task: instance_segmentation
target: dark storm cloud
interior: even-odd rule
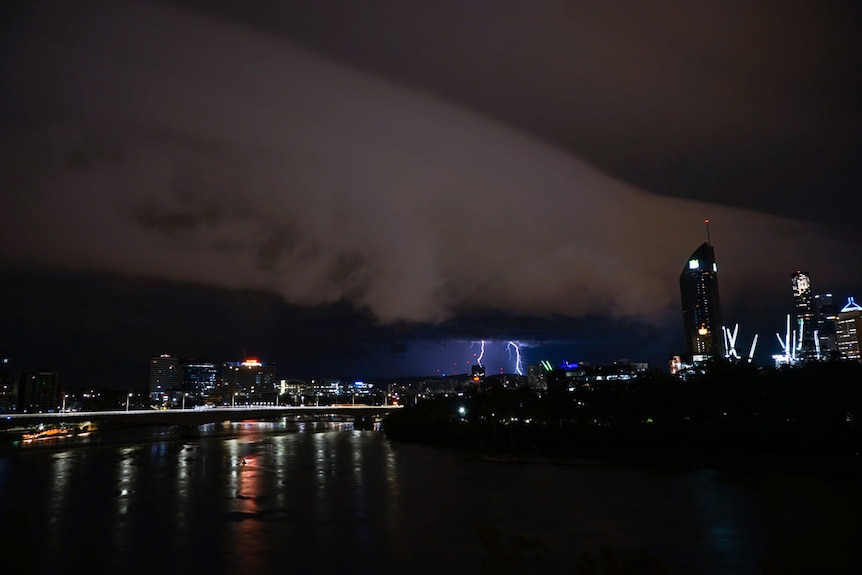
[[[862,44],[862,15],[858,3],[841,0],[829,3],[731,0],[723,2],[672,0],[659,3],[544,0],[508,0],[459,2],[375,0],[357,3],[349,0],[220,2],[211,0],[173,0],[177,3],[279,33],[339,60],[429,90],[563,146],[613,174],[654,192],[855,226],[853,215],[839,207],[851,201],[862,183],[857,159],[862,153],[859,122],[862,117]]]
[[[678,307],[677,275],[688,254],[704,239],[703,216],[711,217],[723,267],[722,295],[737,297],[763,285],[786,284],[788,271],[816,258],[824,282],[839,278],[841,246],[812,225],[740,209],[652,195],[604,175],[569,153],[500,123],[407,88],[325,60],[272,34],[176,9],[142,2],[93,2],[69,8],[59,17],[46,7],[14,51],[12,111],[18,122],[4,140],[3,189],[9,200],[0,220],[6,265],[112,272],[230,288],[268,290],[297,305],[323,305],[346,301],[383,322],[438,322],[473,309],[504,310],[516,315],[573,316],[598,313],[652,322]],[[618,111],[620,117],[607,128],[616,131],[629,122],[637,138],[644,121],[662,123],[652,113],[648,87],[672,80],[647,53],[640,72],[648,83],[635,109],[619,98],[626,87],[609,68],[606,83],[587,91],[572,106]],[[650,42],[622,33],[623,49],[608,41],[608,57],[615,62]],[[720,90],[714,99],[729,110],[739,98],[713,79],[705,89]],[[719,113],[705,128],[730,134]],[[679,126],[695,118],[684,115],[667,120]],[[527,44],[523,58],[541,58]],[[602,37],[601,27],[582,32]],[[598,105],[599,92],[610,99]]]

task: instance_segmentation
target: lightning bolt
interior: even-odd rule
[[[518,375],[523,375],[522,367],[522,363],[519,344],[512,341],[507,342],[507,351],[511,354],[511,350],[514,349],[515,353],[515,370]]]
[[[479,355],[477,359],[477,364],[481,366],[482,365],[482,361],[485,351],[485,341],[481,339],[481,350]]]

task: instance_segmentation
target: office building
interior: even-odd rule
[[[151,358],[148,390],[151,401],[162,401],[172,393],[180,390],[181,380],[180,360],[168,354],[163,354]]]
[[[813,292],[809,273],[798,270],[791,275],[791,283],[794,300],[794,304],[798,342],[797,357],[801,360],[805,361],[816,359],[818,344],[815,340],[814,332],[816,328]]]
[[[860,337],[862,337],[862,306],[858,305],[851,296],[847,303],[839,312],[836,328],[837,342],[838,351],[840,359],[858,361],[862,360]]]
[[[62,401],[58,372],[40,369],[26,371],[21,374],[19,381],[19,395],[17,405],[17,411],[23,413],[38,413],[55,412],[60,410]]]
[[[817,347],[818,355],[819,359],[829,360],[838,358],[837,337],[836,329],[838,318],[838,310],[831,293],[825,294],[818,294],[814,296],[814,319],[816,338],[815,343]]]
[[[184,360],[181,365],[182,391],[196,397],[205,397],[215,393],[218,382],[219,367],[214,363],[204,362],[193,360]]]
[[[245,403],[276,403],[279,390],[276,378],[276,367],[274,363],[264,363],[253,358],[240,362],[225,362],[222,367],[222,378],[227,387],[229,395],[235,397],[232,401],[241,401]]]
[[[717,266],[713,247],[706,241],[687,260],[679,279],[682,304],[683,318],[687,350],[695,362],[701,362],[713,358],[724,357],[724,347],[718,281]]]

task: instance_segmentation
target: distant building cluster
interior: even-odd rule
[[[862,309],[851,296],[839,311],[831,293],[815,294],[809,272],[798,270],[791,274],[791,286],[794,304],[793,314],[787,314],[784,333],[776,333],[782,352],[772,356],[776,366],[795,365],[813,361],[828,361],[837,360],[860,361],[860,337],[862,333]],[[736,347],[738,323],[732,330],[723,324],[718,284],[718,269],[713,246],[707,240],[692,254],[684,266],[679,279],[686,346],[686,352],[670,357],[670,370],[672,374],[684,377],[693,373],[702,372],[710,361],[721,358],[733,361],[752,361],[758,336],[754,336],[747,356],[741,356]]]
[[[11,359],[4,353],[0,352],[0,411],[13,411],[25,413],[34,413],[54,411],[60,409],[63,402],[62,397],[63,393],[59,383],[59,374],[55,371],[44,369],[35,369],[25,370],[16,375]]]
[[[562,391],[573,392],[588,389],[605,384],[609,382],[628,381],[635,379],[648,371],[648,364],[626,360],[619,360],[610,365],[593,365],[579,362],[575,363],[565,362],[555,369],[548,369],[547,377],[547,390],[552,391]]]
[[[173,408],[189,405],[265,405],[286,404],[305,405],[343,403],[371,403],[370,398],[378,393],[372,385],[361,381],[344,382],[338,379],[277,379],[276,364],[263,362],[255,358],[248,358],[242,361],[229,361],[218,364],[196,360],[182,360],[169,354],[151,357],[148,392],[150,406]]]
[[[776,334],[782,351],[772,356],[776,366],[801,364],[813,361],[860,361],[860,339],[862,323],[862,308],[850,296],[843,307],[838,308],[831,293],[814,294],[810,274],[804,271],[799,270],[791,274],[791,284],[794,300],[794,313],[787,315],[783,334]]]

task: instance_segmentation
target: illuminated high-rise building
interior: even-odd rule
[[[838,319],[838,310],[831,293],[825,294],[818,294],[814,296],[814,321],[816,333],[816,338],[815,343],[818,348],[818,358],[826,360],[835,359],[838,357],[837,338],[836,328]]]
[[[191,360],[185,360],[182,364],[182,390],[195,396],[207,395],[214,393],[217,387],[219,370],[218,366],[214,363]]]
[[[797,356],[804,361],[817,358],[817,345],[814,334],[816,327],[814,320],[814,300],[809,272],[797,271],[791,275],[791,283],[793,292],[795,313],[799,342]]]
[[[838,352],[841,359],[848,360],[862,361],[862,306],[858,305],[851,296],[839,313],[836,327]]]
[[[471,382],[480,385],[485,381],[486,371],[484,366],[480,364],[476,364],[471,367]]]
[[[170,394],[170,392],[180,390],[181,377],[180,363],[179,359],[168,354],[163,354],[151,358],[148,390],[151,400],[157,400]]]
[[[278,390],[276,376],[276,365],[272,363],[264,363],[251,358],[241,362],[224,362],[222,378],[228,389],[230,395],[236,395],[240,400],[248,402],[273,402],[277,400]]]
[[[717,266],[713,247],[705,241],[688,259],[679,278],[682,306],[684,327],[688,354],[696,361],[703,361],[710,358],[719,358],[724,356],[724,345],[718,283]]]
[[[527,376],[528,386],[533,389],[539,390],[543,390],[547,388],[547,373],[553,369],[545,359],[541,364],[532,364],[528,366],[528,374]]]

